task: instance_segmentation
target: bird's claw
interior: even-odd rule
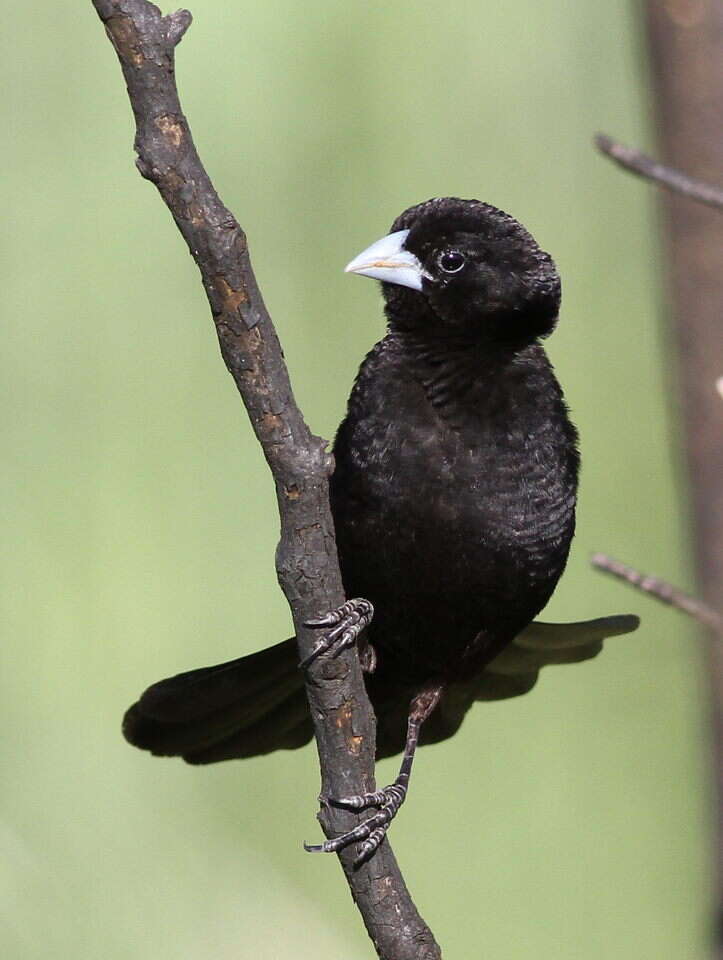
[[[358,811],[366,809],[373,806],[382,807],[390,798],[390,791],[397,791],[401,788],[394,784],[386,788],[373,792],[341,798],[328,798],[327,801],[330,805]],[[399,802],[400,806],[404,798],[402,797]]]
[[[353,866],[359,866],[372,856],[381,843],[391,822],[406,798],[407,784],[398,781],[378,791],[344,798],[328,798],[328,804],[355,810],[363,810],[373,806],[379,807],[379,811],[348,832],[319,844],[304,844],[304,849],[308,852],[318,852],[331,853],[340,851],[354,843],[358,843],[357,856]]]
[[[329,651],[335,656],[345,649],[355,644],[359,635],[372,620],[374,612],[373,606],[367,599],[355,598],[346,602],[338,608],[318,618],[306,621],[305,627],[331,627],[332,629],[317,642],[310,653],[299,664],[300,669],[304,669],[319,656]]]

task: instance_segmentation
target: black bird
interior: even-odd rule
[[[423,721],[422,744],[452,736],[474,700],[510,696],[530,688],[542,663],[579,660],[598,652],[601,637],[634,628],[631,618],[592,624],[584,643],[573,632],[545,653],[545,624],[522,633],[548,601],[565,566],[574,529],[578,465],[577,437],[558,383],[540,341],[555,328],[560,302],[560,280],[552,259],[514,218],[484,202],[442,197],[411,207],[396,219],[389,234],[350,263],[346,270],[381,280],[389,331],[363,361],[335,441],[331,499],[345,592],[355,600],[316,623],[335,627],[315,652],[359,638],[369,693],[378,718],[378,756],[405,753],[396,783],[378,793],[336,801],[355,809],[380,808],[354,831],[312,849],[337,850],[357,840],[361,858],[375,849],[406,794],[415,749]],[[160,755],[178,755],[196,765],[301,746],[311,738],[312,731],[293,639],[239,660],[179,675],[151,686],[126,714],[123,733],[131,743]]]

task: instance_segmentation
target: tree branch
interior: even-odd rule
[[[714,208],[723,209],[723,189],[711,185],[688,176],[673,168],[661,164],[648,155],[635,148],[629,147],[600,132],[594,138],[594,143],[600,151],[626,170],[646,179],[654,182],[671,191]]]
[[[596,553],[591,558],[592,565],[599,569],[623,580],[635,587],[680,610],[723,637],[723,619],[719,613],[699,599],[684,592],[670,583],[655,576],[645,574],[603,553]]]
[[[156,185],[199,268],[217,332],[222,356],[238,388],[274,478],[281,522],[281,537],[276,556],[279,582],[291,607],[301,658],[309,654],[315,637],[303,622],[344,602],[328,496],[332,459],[325,451],[325,441],[311,434],[294,400],[280,344],[254,277],[243,230],[218,196],[198,156],[179,101],[174,74],[174,49],[191,23],[191,14],[184,10],[165,16],[148,0],[92,0],[119,58],[136,122],[135,147],[139,172]],[[307,690],[320,758],[323,795],[347,796],[374,790],[375,720],[365,689],[356,651],[349,651],[332,660],[318,660],[307,673]],[[433,936],[417,912],[386,840],[371,861],[354,870],[352,848],[339,854],[349,887],[379,956],[385,960],[434,960],[442,956]],[[327,807],[318,815],[326,836],[334,836],[356,825],[358,815]]]

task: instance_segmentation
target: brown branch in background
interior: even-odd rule
[[[636,148],[626,146],[607,135],[599,133],[594,138],[594,142],[598,149],[626,170],[679,194],[714,208],[723,209],[723,189],[693,178],[675,169],[662,164]]]
[[[712,387],[723,372],[723,225],[718,208],[690,202],[687,198],[668,191],[661,197],[667,260],[663,274],[670,296],[670,317],[677,346],[676,380],[688,469],[692,526],[691,537],[700,596],[714,608],[723,602],[723,420],[720,399]],[[705,183],[720,183],[723,173],[723,61],[720,50],[723,36],[723,5],[719,2],[645,0],[641,7],[648,39],[654,121],[664,162]],[[723,898],[723,644],[710,644],[707,651],[713,727],[713,765],[718,795],[716,855],[717,876],[716,907],[719,917]],[[723,960],[723,925],[717,924],[717,960]]]
[[[723,34],[723,3],[645,1],[640,7],[648,42],[654,121],[662,155],[669,167],[644,166],[642,170],[622,165],[668,188],[661,200],[667,261],[663,274],[670,297],[670,317],[677,344],[677,382],[685,453],[687,457],[693,523],[692,542],[701,594],[705,602],[716,607],[723,597],[723,445],[720,401],[713,386],[723,372],[723,254],[721,210],[723,206],[723,190],[709,185],[720,182],[723,172],[723,58],[720,51]],[[710,644],[708,651],[712,704],[714,766],[718,796],[717,849],[717,904],[723,903],[723,644]],[[716,958],[723,960],[723,925],[719,927]],[[675,175],[657,177],[661,170]]]
[[[723,617],[701,600],[684,592],[668,582],[655,576],[645,574],[603,553],[595,553],[591,558],[592,565],[625,581],[635,587],[684,612],[723,637]]]
[[[199,269],[217,331],[222,356],[238,388],[274,478],[281,522],[281,538],[277,553],[278,579],[291,608],[301,657],[308,656],[315,638],[304,622],[339,606],[344,600],[328,497],[328,477],[333,466],[324,441],[312,435],[294,400],[280,345],[254,276],[243,231],[218,196],[198,156],[178,98],[174,73],[174,49],[191,23],[191,14],[184,10],[165,16],[148,0],[92,0],[120,61],[136,123],[135,147],[139,172],[155,184],[182,234]],[[330,660],[318,659],[307,672],[307,689],[320,759],[323,795],[346,796],[374,791],[375,723],[355,649]],[[370,861],[355,870],[353,848],[339,854],[349,887],[379,956],[385,960],[438,960],[441,951],[411,900],[388,842],[384,842]],[[359,815],[325,806],[319,817],[326,836],[334,836],[356,825]]]

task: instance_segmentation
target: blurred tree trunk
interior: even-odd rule
[[[723,217],[719,211],[666,192],[662,196],[667,224],[668,276],[678,347],[679,379],[693,510],[695,556],[701,593],[714,608],[723,605],[723,404],[715,388],[715,380],[723,374]],[[659,135],[665,161],[690,175],[713,184],[723,183],[723,2],[719,0],[647,0],[647,27],[651,53],[653,90]],[[719,904],[723,887],[723,644],[711,644],[710,659],[716,750],[716,775],[719,800],[717,854]],[[723,944],[718,943],[717,956],[723,959]]]

